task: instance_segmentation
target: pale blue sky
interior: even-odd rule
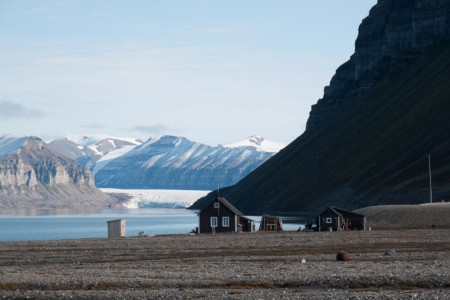
[[[359,24],[377,0],[245,0],[214,0],[82,1],[70,0],[48,1],[29,1],[0,0],[0,133],[19,135],[36,135],[48,140],[71,134],[104,134],[116,136],[146,138],[161,134],[183,135],[192,140],[214,145],[233,142],[255,134],[280,142],[290,142],[302,133],[311,107],[323,94],[323,87],[328,84],[337,67],[347,60],[353,52]]]

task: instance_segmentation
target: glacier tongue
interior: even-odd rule
[[[124,205],[125,208],[185,208],[190,206],[198,199],[206,195],[210,191],[188,190],[158,190],[136,189],[124,189],[102,188],[102,191],[109,194],[127,194],[130,198]]]

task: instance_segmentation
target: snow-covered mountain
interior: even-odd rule
[[[267,140],[262,137],[258,136],[250,136],[250,137],[244,140],[238,142],[227,144],[221,145],[224,147],[230,148],[243,147],[252,147],[256,148],[257,151],[269,152],[273,152],[274,153],[278,152],[286,146],[286,144],[270,141]]]
[[[112,160],[123,155],[144,142],[139,139],[133,138],[122,138],[103,135],[92,135],[88,136],[78,135],[70,135],[64,138],[52,141],[49,145],[55,150],[68,157],[77,161],[83,165],[89,167],[94,174],[102,167]]]
[[[0,135],[0,158],[12,154],[12,153],[20,151],[21,148],[26,145],[27,142],[29,137],[17,137],[10,135]]]
[[[243,142],[214,147],[191,141],[183,137],[169,136],[163,136],[158,138],[152,138],[123,155],[112,160],[98,169],[95,174],[95,180],[98,187],[107,188],[140,189],[174,189],[197,190],[210,190],[231,185],[237,182],[275,154],[276,151],[268,152],[263,149],[280,150],[273,146],[277,144],[258,137],[252,137]]]

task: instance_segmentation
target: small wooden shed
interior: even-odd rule
[[[327,231],[350,230],[366,230],[367,222],[366,217],[363,215],[332,206],[328,208],[321,213],[317,219],[317,227],[319,231]]]
[[[260,231],[284,231],[282,220],[280,217],[267,215],[263,215],[261,219],[259,230]]]
[[[125,220],[123,219],[117,219],[119,220],[115,220],[107,221],[108,231],[108,238],[119,238],[126,237],[126,231]]]
[[[221,197],[217,197],[198,213],[199,221],[198,233],[208,233],[231,232],[255,232],[255,221],[246,217],[226,199]]]

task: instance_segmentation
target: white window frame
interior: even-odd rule
[[[216,217],[211,217],[210,220],[210,226],[213,227],[217,227],[218,223],[218,218]]]
[[[214,202],[214,208],[220,208],[220,202]]]
[[[227,215],[227,217],[222,217],[222,227],[229,227],[230,225],[230,219]]]
[[[330,224],[334,223],[333,222],[333,218],[329,217],[325,218],[325,223]]]

